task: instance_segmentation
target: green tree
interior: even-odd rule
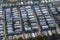
[[[45,35],[43,35],[43,40],[46,40],[47,36]]]
[[[42,35],[38,35],[36,38],[38,39],[36,40],[43,40],[43,39]]]
[[[12,39],[15,40],[17,40],[17,38]]]
[[[53,40],[58,40],[56,38],[56,34],[54,33],[52,33],[52,36],[51,36]]]
[[[18,40],[23,40],[23,38],[21,37],[19,37]]]
[[[26,39],[28,40],[32,40],[34,39],[30,37],[28,38]]]

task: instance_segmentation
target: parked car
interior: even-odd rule
[[[52,35],[52,33],[49,29],[48,31],[48,35]]]
[[[48,25],[45,25],[40,27],[42,27],[42,29],[48,29]]]
[[[60,7],[57,7],[57,9],[60,13]]]

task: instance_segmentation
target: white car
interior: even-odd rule
[[[58,34],[60,34],[60,30],[58,29],[56,30]]]
[[[14,26],[14,28],[22,28],[22,26],[20,25],[18,26]]]
[[[46,22],[40,22],[40,25],[46,25]]]
[[[22,30],[23,29],[19,29],[15,30],[16,33],[20,33]]]
[[[0,6],[0,10],[2,10],[2,6]]]
[[[31,33],[32,37],[36,37],[35,34],[36,33]]]
[[[54,12],[56,11],[55,8],[51,8],[51,11]]]
[[[16,12],[17,10],[17,8],[15,6],[12,10],[12,12]]]
[[[16,24],[19,24],[21,22],[19,21],[15,21]]]
[[[43,31],[42,33],[47,36],[48,34],[48,32],[47,31]]]
[[[24,25],[25,28],[26,26],[26,28],[30,26],[26,25]]]
[[[30,18],[30,21],[37,20],[34,18]]]
[[[39,20],[40,22],[44,22],[45,20],[44,18],[43,20]]]
[[[33,10],[31,8],[27,8],[26,11],[28,12]]]
[[[49,24],[53,24],[53,21],[49,20],[48,23]]]
[[[38,11],[37,9],[36,13],[38,14],[42,14],[40,10]]]
[[[51,35],[52,35],[52,33],[49,29],[48,31],[48,34]]]
[[[31,2],[32,5],[33,3],[33,1],[29,1]]]
[[[31,1],[27,1],[27,4],[31,4]]]
[[[60,7],[57,7],[57,9],[60,13]]]
[[[0,30],[4,30],[3,26],[1,29],[0,27]]]
[[[33,9],[37,10],[40,8],[37,7]]]
[[[0,28],[4,26],[2,25],[0,25]]]
[[[7,11],[5,12],[11,12],[11,9],[9,8],[5,10]]]
[[[10,34],[14,32],[11,30],[7,30],[8,34]]]
[[[28,22],[24,22],[24,25],[28,25]]]
[[[34,27],[31,28],[33,29],[38,29],[38,26],[34,26]]]
[[[44,2],[46,1],[42,0],[41,3],[46,3]]]
[[[23,21],[27,21],[29,19],[25,18],[24,17]]]
[[[42,29],[48,29],[48,25],[45,25],[40,27],[42,27]]]
[[[58,14],[57,11],[54,11],[53,14]]]
[[[47,18],[47,19],[52,17],[49,15],[48,15],[44,17]]]
[[[26,14],[22,14],[23,17],[28,15]]]
[[[27,19],[27,16],[22,16],[22,19]]]
[[[39,19],[44,19],[44,16],[40,16]]]
[[[53,21],[51,20],[53,19],[49,18],[45,20],[50,21],[50,20]]]
[[[34,15],[30,15],[32,16],[29,16],[29,18],[34,18]]]
[[[30,36],[31,35],[27,33],[26,35],[25,33],[25,38],[29,38]]]
[[[33,4],[38,4],[40,2],[38,1],[34,1]]]
[[[25,27],[25,31],[31,31],[31,27]]]
[[[48,25],[51,27],[55,27],[55,24],[52,23]]]
[[[44,15],[40,12],[37,12],[37,16],[39,16]]]
[[[13,30],[13,28],[12,27],[8,27],[7,30]]]
[[[56,30],[53,30],[50,32],[55,33],[56,33]]]
[[[25,3],[21,2],[21,6],[22,5]]]
[[[27,6],[24,8],[31,8],[31,6]]]
[[[36,23],[31,23],[31,25],[36,25]]]
[[[31,11],[28,15],[30,16],[31,15],[32,17],[33,13]]]
[[[0,14],[2,14],[2,12],[4,11],[0,10]]]

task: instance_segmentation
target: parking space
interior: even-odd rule
[[[28,15],[28,18],[30,22],[32,30],[32,31],[36,32],[34,31],[38,31],[38,26],[35,15],[34,16],[33,8],[32,10],[31,6],[27,6],[25,7]]]
[[[5,34],[4,33],[4,19],[3,10],[2,12],[3,9],[1,5],[0,8],[0,39],[2,39],[3,38]]]
[[[9,8],[7,8],[5,12],[6,12],[6,20],[7,32],[8,35],[15,33],[13,31],[13,27],[12,23],[13,25],[12,19],[13,21],[12,16],[11,9]]]
[[[49,28],[48,33],[49,35],[52,35],[54,29],[54,31],[56,31],[56,27],[52,18],[50,15],[46,6],[42,5],[43,6],[40,6],[41,11],[43,14],[45,18],[46,22],[48,26],[48,30]],[[50,31],[50,34],[49,33]]]
[[[6,33],[7,35],[5,35],[6,36],[10,37],[10,36],[15,36],[15,35],[17,36],[17,35],[21,35],[22,34],[25,38],[29,38],[29,37],[36,37],[38,35],[38,32],[40,36],[40,33],[41,33],[42,35],[47,35],[48,36],[52,35],[52,33],[55,33],[58,32],[60,34],[60,30],[57,29],[60,27],[59,25],[60,25],[60,14],[59,13],[60,13],[60,6],[58,6],[53,4],[52,3],[47,5],[47,4],[39,4],[39,1],[34,1],[33,3],[32,1],[29,1],[24,4],[24,2],[21,2],[21,5],[18,5],[18,6],[16,4],[12,4],[11,6],[7,6],[7,4],[6,4],[6,7],[4,7],[5,9],[2,11],[2,7],[0,6],[0,35],[1,37],[4,37],[4,30],[7,30],[5,32],[8,32]],[[4,24],[5,24],[6,29],[4,29]],[[3,14],[3,11],[5,12],[5,14]],[[58,24],[58,26],[55,25]],[[4,21],[6,22],[4,23]],[[12,6],[12,5],[14,5]],[[39,32],[41,32],[39,33]],[[51,0],[52,1],[52,0]],[[47,1],[46,1],[47,2]],[[5,17],[4,17],[5,16]]]
[[[12,7],[13,19],[13,23],[14,27],[13,27],[16,34],[18,34],[22,33],[22,28],[20,16],[20,13],[16,7],[14,7],[13,9]]]

